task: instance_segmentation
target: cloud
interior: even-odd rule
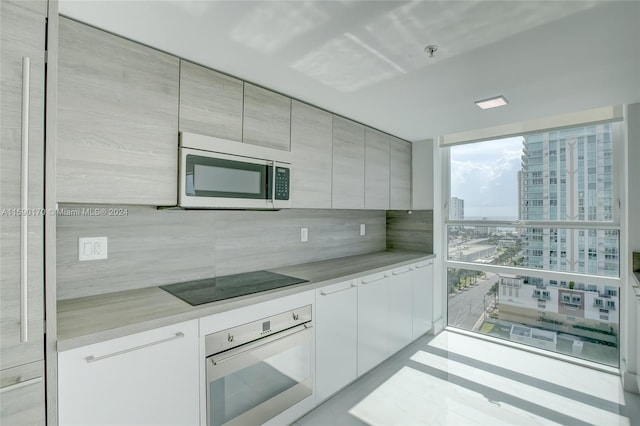
[[[465,200],[465,217],[512,218],[517,218],[518,206],[517,172],[521,170],[520,158],[522,154],[522,137],[517,137],[459,146],[451,147],[451,195]]]

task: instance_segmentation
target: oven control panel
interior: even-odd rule
[[[272,334],[280,332],[299,325],[311,322],[312,318],[312,305],[307,305],[302,307],[228,329],[205,336],[205,348],[207,357],[255,341]]]

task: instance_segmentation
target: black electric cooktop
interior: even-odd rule
[[[205,279],[160,286],[164,290],[176,297],[194,306],[241,296],[259,292],[307,282],[307,280],[266,271],[256,271],[238,274]]]

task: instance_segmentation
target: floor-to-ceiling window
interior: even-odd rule
[[[616,122],[523,134],[519,136],[457,145],[446,148],[449,168],[448,205],[445,214],[447,256],[445,261],[448,296],[448,325],[457,327],[617,367],[619,360],[620,298],[620,227],[616,159],[620,137]]]

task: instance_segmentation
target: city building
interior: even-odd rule
[[[612,145],[612,124],[603,124],[580,128],[541,133],[525,136],[523,142],[522,169],[518,174],[519,216],[522,221],[611,221],[613,208]],[[500,319],[547,329],[617,346],[617,337],[619,330],[618,293],[614,288],[570,282],[529,277],[500,276]],[[528,227],[523,229],[523,266],[529,268],[582,273],[593,275],[619,276],[618,232],[614,230],[574,229]]]
[[[505,274],[500,274],[499,287],[499,318],[504,323],[526,324],[534,329],[532,333],[537,333],[537,328],[557,333],[564,340],[583,343],[615,348],[618,344],[619,326],[619,296],[616,288],[605,286],[576,286],[563,282],[559,284],[552,281],[549,286],[539,286],[529,283],[527,277]],[[529,343],[535,346],[547,348],[548,343],[532,339]]]
[[[474,229],[474,234],[477,236],[481,236],[488,237],[494,235],[497,231],[497,227],[493,226],[476,226]],[[483,218],[483,220],[487,220],[487,218]]]
[[[464,220],[464,200],[456,197],[452,197],[450,205],[450,218],[453,220]]]
[[[531,221],[611,221],[613,213],[613,177],[612,124],[603,124],[579,128],[541,133],[525,136],[523,143],[522,170],[519,174],[520,219]],[[612,276],[619,276],[618,231],[545,228],[527,228],[523,230],[524,244],[524,265],[531,268]]]
[[[492,258],[497,252],[497,248],[495,245],[483,244],[477,244],[473,244],[461,245],[450,248],[448,252],[449,260],[485,263],[492,263]]]

